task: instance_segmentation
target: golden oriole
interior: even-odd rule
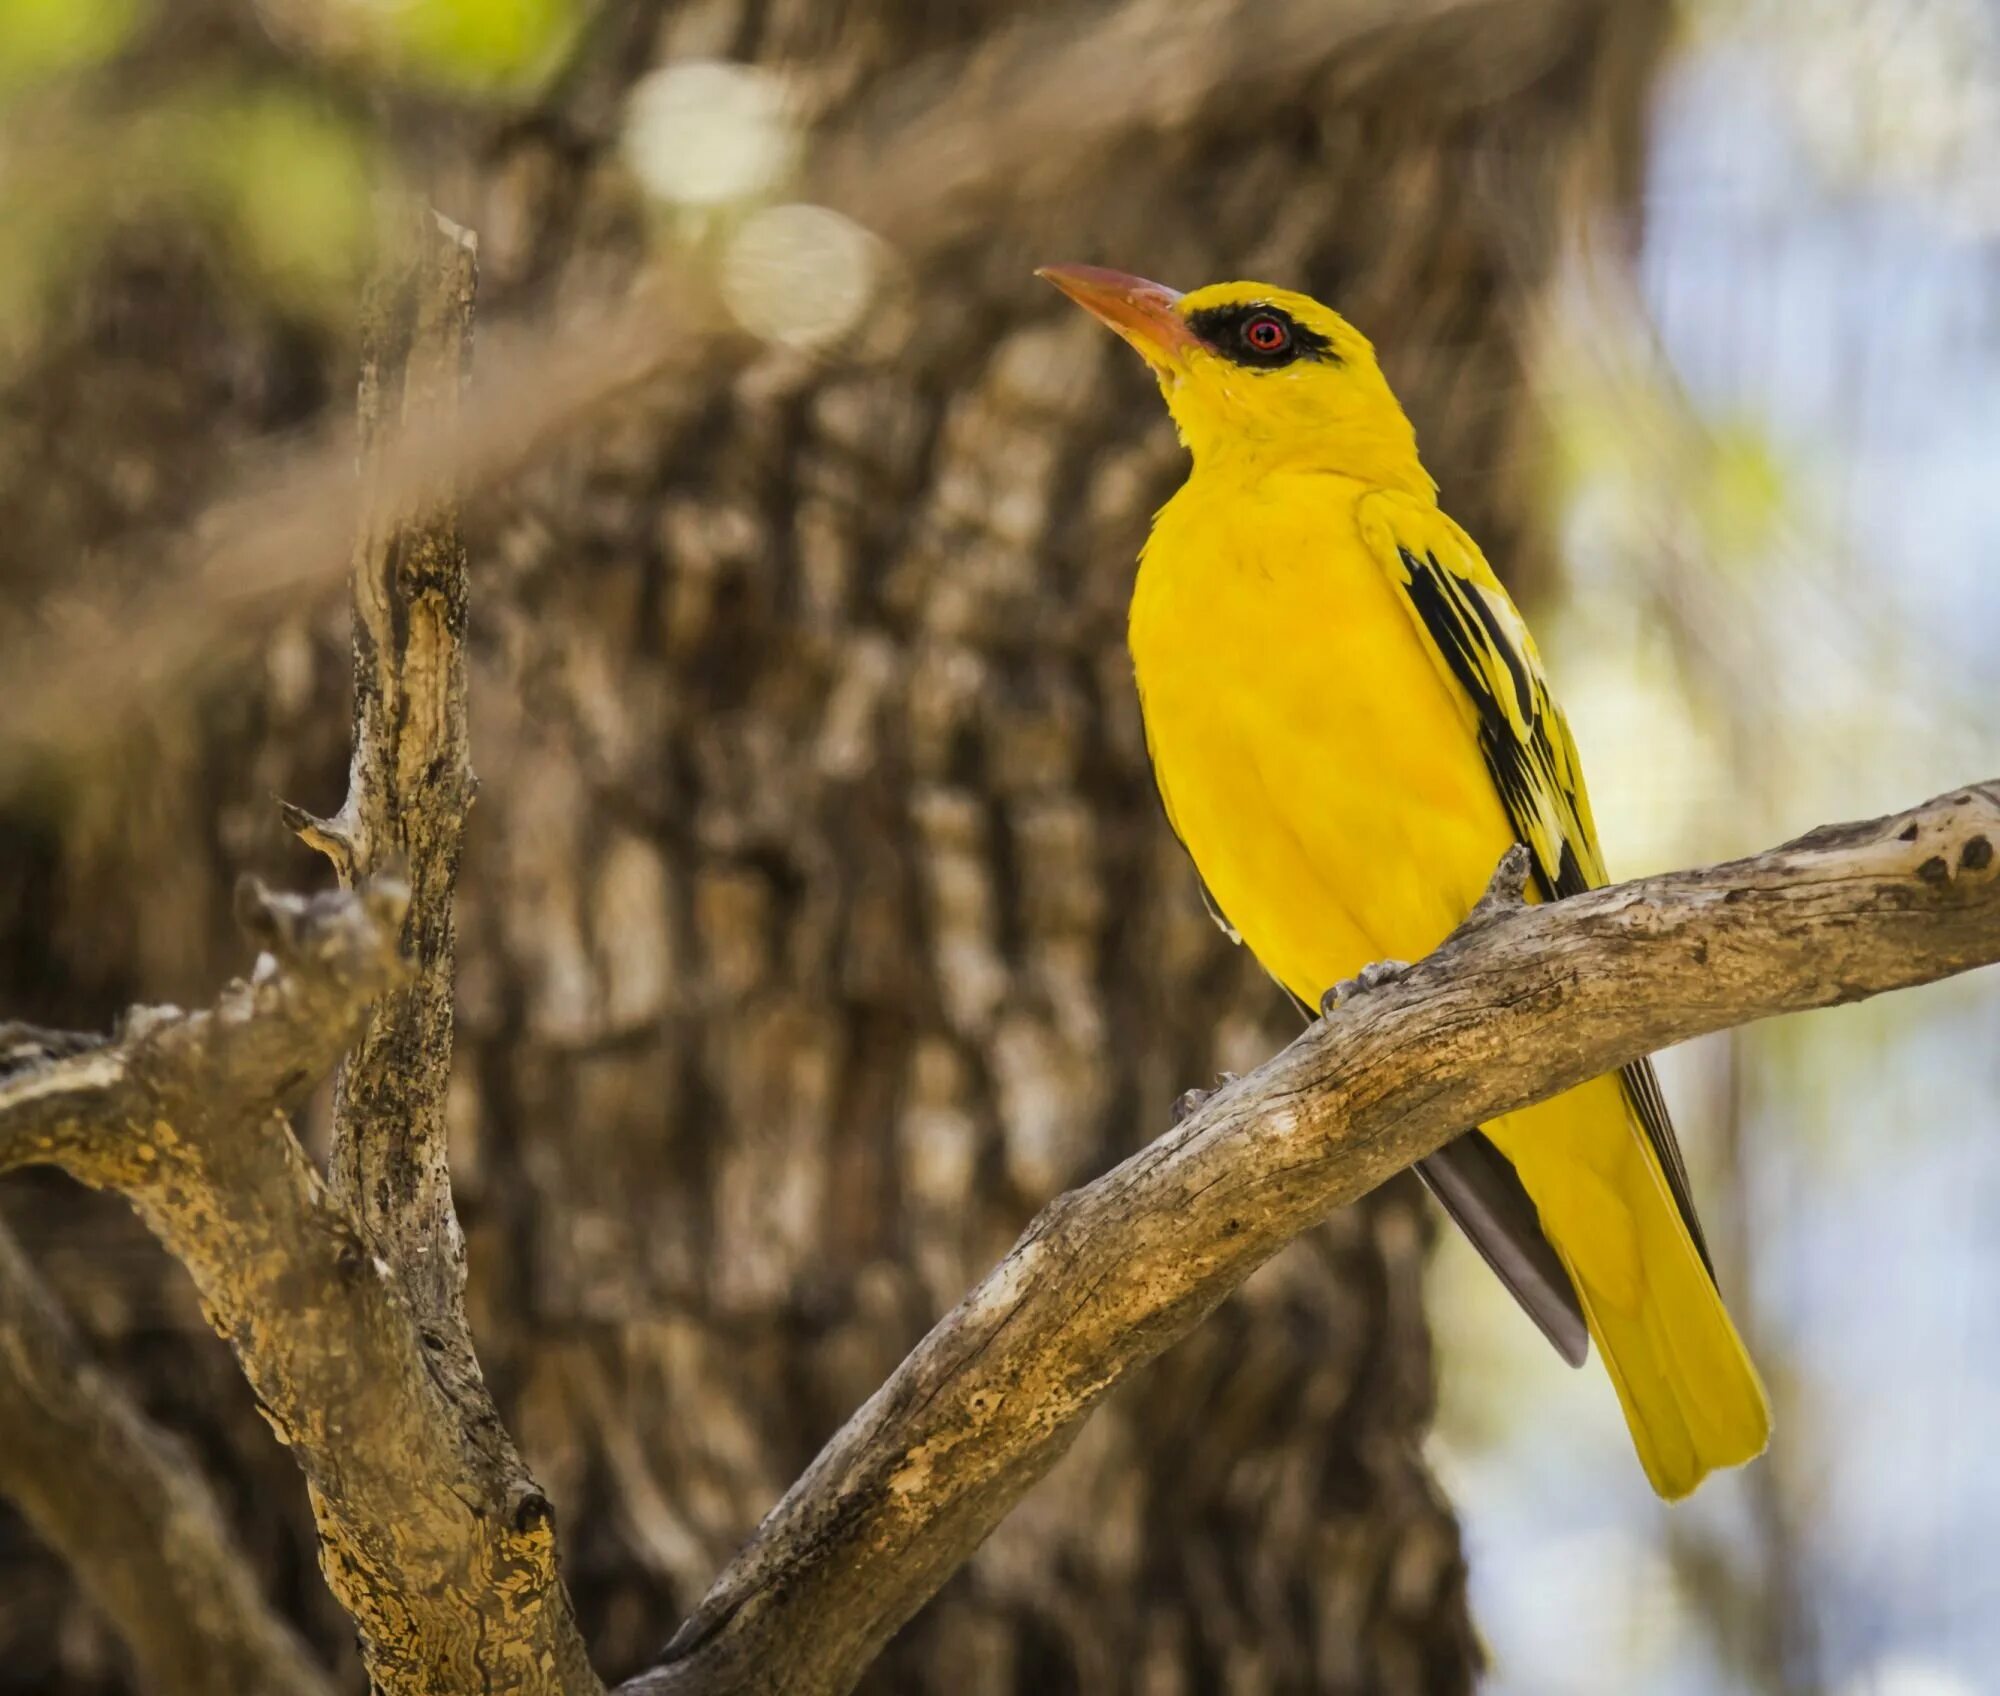
[[[1336,313],[1303,295],[1255,283],[1219,283],[1185,295],[1119,272],[1064,265],[1040,273],[1133,345],[1154,371],[1193,467],[1145,542],[1130,612],[1129,639],[1152,764],[1169,821],[1190,854],[1217,917],[1305,1007],[1372,961],[1417,958],[1435,947],[1473,907],[1504,852],[1519,839],[1534,855],[1534,896],[1557,899],[1607,881],[1576,751],[1523,620],[1473,540],[1441,510],[1408,421],[1365,338]],[[1597,1339],[1649,1480],[1663,1497],[1683,1497],[1711,1470],[1753,1458],[1769,1437],[1767,1397],[1717,1291],[1681,1156],[1651,1064],[1644,1060],[1464,1135],[1419,1166],[1425,1181],[1563,1356],[1578,1365]]]

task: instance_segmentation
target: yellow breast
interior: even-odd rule
[[[1284,471],[1245,483],[1198,472],[1160,514],[1142,559],[1128,633],[1151,752],[1167,812],[1209,889],[1246,944],[1282,983],[1309,1001],[1374,958],[1416,959],[1444,937],[1476,900],[1513,836],[1465,715],[1430,659],[1400,598],[1362,541],[1353,514],[1363,486],[1341,477]]]

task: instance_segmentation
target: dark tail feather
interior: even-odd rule
[[[1415,1167],[1428,1188],[1564,1360],[1580,1367],[1587,1357],[1589,1337],[1579,1298],[1570,1278],[1542,1230],[1537,1211],[1510,1163],[1481,1131],[1472,1130],[1420,1162]]]

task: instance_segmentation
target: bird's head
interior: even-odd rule
[[[1383,376],[1369,341],[1339,314],[1305,295],[1260,283],[1227,281],[1186,293],[1116,271],[1084,266],[1050,266],[1037,273],[1110,327],[1142,355],[1158,380],[1182,440],[1199,464],[1233,461],[1255,467],[1300,466],[1346,473],[1376,484],[1428,495],[1433,487],[1418,458],[1414,432]]]

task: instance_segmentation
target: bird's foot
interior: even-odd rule
[[[1467,925],[1482,924],[1497,916],[1523,904],[1527,885],[1534,863],[1530,850],[1518,841],[1500,859],[1486,889],[1465,921]]]
[[[1172,1123],[1177,1126],[1212,1098],[1220,1088],[1237,1080],[1237,1073],[1222,1072],[1215,1089],[1190,1088],[1182,1093],[1174,1102],[1172,1112]]]
[[[1323,994],[1320,1004],[1321,1016],[1328,1016],[1368,993],[1398,981],[1411,969],[1408,963],[1396,960],[1381,960],[1369,964],[1353,977],[1338,982]]]

